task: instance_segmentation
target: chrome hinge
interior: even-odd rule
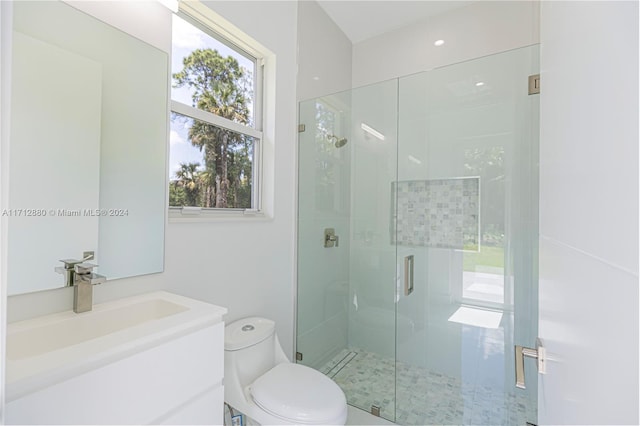
[[[306,128],[305,124],[299,124],[298,128],[298,132],[300,133],[305,132]]]
[[[333,228],[325,228],[324,233],[324,247],[327,248],[338,247],[339,245],[339,238],[335,233],[335,229]]]
[[[296,360],[298,361],[302,361],[303,359],[303,354],[300,352],[296,352]]]
[[[535,74],[537,75],[532,75],[528,77],[528,93],[529,95],[538,94],[540,93],[540,74]]]

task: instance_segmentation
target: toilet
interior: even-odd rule
[[[249,425],[252,420],[261,425],[344,425],[347,418],[347,405],[345,395],[337,384],[323,374],[311,368],[290,362],[284,354],[275,331],[275,322],[264,318],[250,317],[233,322],[225,327],[225,402],[251,419],[244,422]]]

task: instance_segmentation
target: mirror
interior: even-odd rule
[[[98,272],[109,280],[163,271],[165,213],[166,209],[166,166],[169,74],[167,53],[104,23],[62,2],[40,1],[36,2],[14,2],[11,73],[9,208],[1,212],[8,217],[8,290],[10,295],[60,287],[64,286],[64,277],[54,271],[62,259],[80,259],[85,251],[94,251]]]

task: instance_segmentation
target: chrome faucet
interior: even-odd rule
[[[101,284],[106,281],[106,277],[93,272],[93,268],[97,267],[98,265],[83,262],[86,260],[93,259],[93,252],[85,252],[83,260],[67,259],[60,261],[64,263],[64,267],[59,267],[55,268],[55,272],[62,273],[65,277],[65,285],[74,287],[74,299],[73,308],[74,312],[79,313],[86,312],[92,310],[92,303],[93,285]]]
[[[81,260],[71,259],[63,259],[59,261],[65,265],[62,267],[54,267],[55,272],[59,273],[64,275],[65,279],[65,286],[73,286],[75,283],[75,265],[80,264],[88,260],[94,259],[94,251],[87,251],[83,253],[83,257]]]
[[[74,266],[75,273],[74,296],[74,302],[73,309],[75,313],[80,313],[92,310],[92,303],[93,286],[102,283],[106,281],[106,277],[93,272],[93,268],[98,266],[98,265],[87,263],[81,263]]]

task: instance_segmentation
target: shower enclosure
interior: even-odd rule
[[[533,346],[537,334],[538,136],[538,95],[528,95],[528,76],[538,73],[538,46],[531,46],[307,101],[300,102],[298,240],[297,361],[326,373],[343,388],[349,404],[400,424],[536,424],[537,390],[531,380],[528,389],[515,389],[513,345]]]

